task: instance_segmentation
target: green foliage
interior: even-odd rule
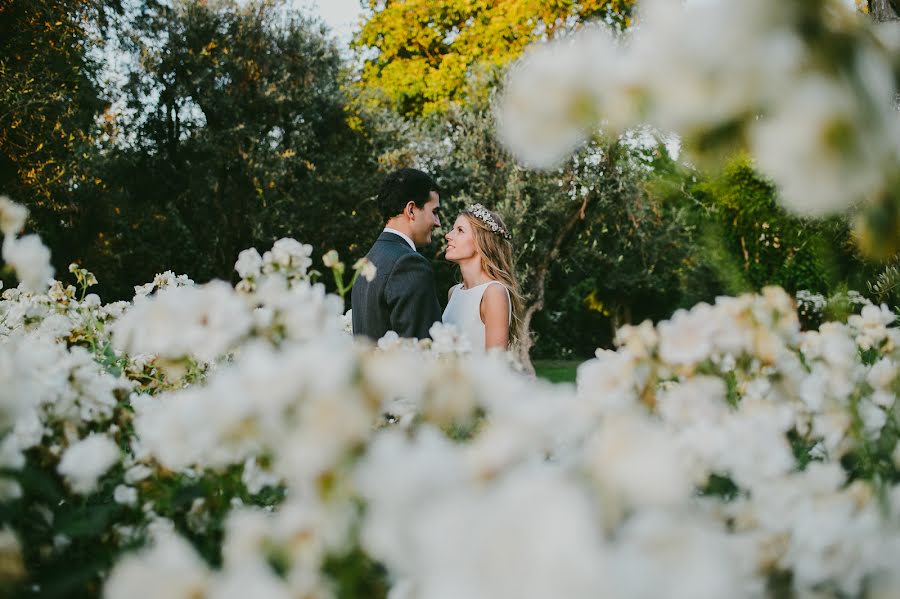
[[[854,260],[849,228],[844,220],[838,218],[822,221],[803,219],[789,214],[777,204],[777,194],[773,185],[758,174],[747,157],[737,157],[729,162],[719,176],[700,178],[690,191],[698,200],[698,219],[705,230],[704,237],[708,263],[717,274],[725,289],[730,293],[759,289],[767,285],[779,285],[792,292],[803,289],[826,293],[842,281]]]
[[[336,599],[355,599],[359,598],[382,599],[387,597],[389,588],[386,571],[384,567],[370,558],[358,545],[341,555],[331,555],[326,561],[322,570],[334,580]]]
[[[83,235],[93,241],[83,261],[108,278],[110,270],[120,275],[115,289],[100,288],[105,297],[127,296],[131,283],[148,279],[165,268],[192,273],[195,279],[231,278],[234,256],[247,247],[265,245],[287,235],[312,243],[321,254],[334,247],[344,254],[357,243],[360,231],[348,225],[360,202],[369,194],[376,165],[367,139],[347,124],[340,84],[341,56],[320,25],[269,1],[246,4],[176,2],[173,6],[149,1],[140,16],[124,24],[131,50],[143,60],[130,74],[127,89],[128,107],[139,116],[128,120],[119,115],[110,128],[110,146],[95,162],[96,173],[107,185],[104,199],[81,197],[85,214]]]
[[[885,265],[872,281],[868,282],[868,290],[874,301],[880,303],[884,303],[896,309],[900,306],[900,257],[894,257],[890,262]]]
[[[141,500],[133,507],[114,502],[114,489],[123,480],[120,466],[105,475],[96,491],[86,498],[70,493],[53,468],[54,460],[40,450],[28,451],[26,466],[20,470],[0,473],[0,481],[4,475],[18,482],[22,489],[21,498],[0,503],[0,526],[9,525],[18,533],[25,551],[25,563],[29,578],[21,583],[20,596],[63,597],[98,596],[102,580],[123,552],[140,547],[146,540],[146,517],[141,511],[142,502],[152,502],[158,515],[173,522],[179,534],[190,540],[207,562],[214,566],[221,565],[221,545],[226,517],[236,500],[244,505],[273,506],[280,504],[284,497],[283,488],[269,487],[254,495],[248,492],[241,480],[242,467],[234,467],[222,472],[206,472],[194,477],[179,475],[135,484]]]
[[[53,195],[73,181],[87,186],[92,184],[79,164],[78,154],[92,143],[92,124],[94,117],[105,105],[95,79],[99,67],[88,52],[102,42],[98,33],[104,28],[111,13],[121,9],[119,0],[77,0],[69,2],[46,0],[0,0],[0,193],[7,193],[63,217],[72,209]]]

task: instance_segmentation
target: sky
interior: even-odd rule
[[[359,0],[294,0],[294,4],[314,15],[320,16],[334,32],[337,38],[346,46],[349,42],[353,32],[358,27],[358,20],[362,12]]]

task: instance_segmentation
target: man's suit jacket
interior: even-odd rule
[[[366,256],[376,266],[376,275],[371,282],[360,276],[354,284],[351,294],[353,333],[377,340],[391,329],[401,337],[416,338],[428,338],[431,325],[441,319],[441,308],[436,294],[433,270],[428,260],[413,249],[402,237],[390,232],[382,232]]]

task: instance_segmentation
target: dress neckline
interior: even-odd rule
[[[467,288],[463,287],[464,283],[460,283],[459,291],[469,291],[474,290],[492,283],[498,283],[502,285],[503,284],[496,280],[490,280],[490,281],[475,286],[471,288]]]

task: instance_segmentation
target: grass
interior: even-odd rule
[[[556,383],[560,383],[564,382],[575,383],[577,367],[582,363],[582,360],[535,360],[533,364],[538,377]]]

